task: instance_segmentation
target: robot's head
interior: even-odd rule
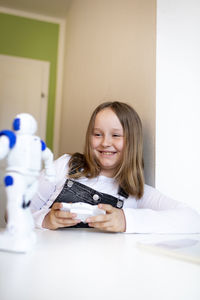
[[[16,116],[13,122],[13,130],[17,132],[19,134],[28,134],[32,135],[36,132],[37,128],[37,123],[33,116],[27,113],[23,113],[16,115]]]

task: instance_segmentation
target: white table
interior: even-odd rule
[[[64,300],[93,299],[97,300],[101,299],[126,300],[144,300],[200,300],[200,265],[152,253],[141,249],[136,246],[136,242],[140,240],[160,240],[172,238],[177,238],[177,236],[128,234],[119,234],[98,232],[91,229],[65,229],[54,231],[44,231],[36,230],[38,241],[33,251],[27,254],[20,254],[0,252],[0,300],[51,300],[60,299]],[[194,237],[200,239],[200,234]]]

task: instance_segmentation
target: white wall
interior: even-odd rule
[[[156,187],[166,194],[176,199],[187,203],[194,207],[200,211],[200,197],[199,193],[200,179],[199,173],[200,171],[200,0],[157,0],[157,76],[156,130]]]
[[[73,0],[69,9],[67,20],[66,35],[66,40],[63,87],[63,98],[61,120],[61,125],[60,154],[66,153],[72,153],[76,151],[82,151],[85,135],[86,127],[92,111],[100,102],[111,100],[115,100],[127,102],[132,105],[137,111],[142,119],[144,130],[144,147],[145,177],[148,184],[154,185],[154,170],[155,162],[154,158],[155,144],[155,67],[156,60],[155,47],[156,41],[155,37],[156,25],[156,4],[155,0],[86,0]]]

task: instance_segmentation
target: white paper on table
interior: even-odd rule
[[[146,242],[138,242],[137,245],[140,248],[151,251],[152,252],[163,254],[179,259],[181,259],[195,263],[200,264],[200,241],[196,239],[185,238],[185,239],[166,240],[152,243]]]

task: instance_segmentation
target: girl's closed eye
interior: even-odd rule
[[[102,136],[101,135],[101,133],[98,133],[96,132],[92,134],[95,136],[98,137]]]
[[[122,137],[122,135],[118,134],[113,134],[113,137]]]

